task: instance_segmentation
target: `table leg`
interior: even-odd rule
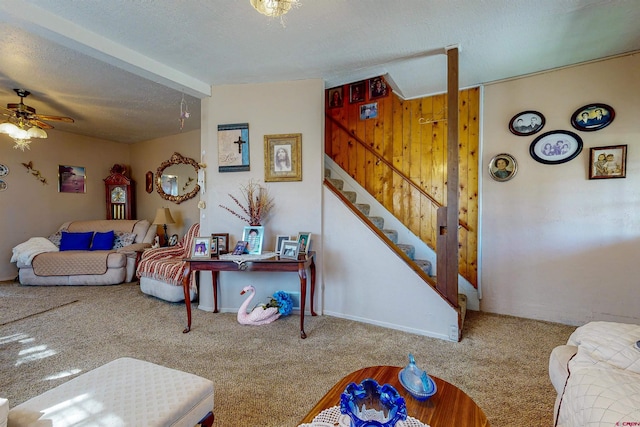
[[[299,269],[298,271],[300,279],[300,295],[301,293],[300,302],[300,337],[303,339],[307,338],[304,328],[305,302],[306,304],[306,289],[307,281],[306,270],[303,264],[299,264]]]
[[[190,284],[190,279],[191,269],[190,262],[186,262],[185,268],[183,274],[182,281],[184,294],[185,298],[185,302],[187,313],[187,327],[183,331],[183,333],[187,333],[190,331],[191,323],[191,307],[190,288],[189,290]]]
[[[219,272],[217,271],[212,271],[212,284],[213,288],[214,306],[214,313],[218,313],[218,278]]]
[[[311,282],[310,304],[310,309],[312,317],[317,315],[314,310],[315,287],[316,271],[316,269],[314,261],[314,257],[313,257],[310,264]]]

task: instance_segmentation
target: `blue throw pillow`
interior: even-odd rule
[[[94,251],[97,250],[111,250],[114,244],[114,231],[112,230],[107,232],[96,232],[93,237],[93,241],[92,241],[90,250]]]
[[[60,251],[77,250],[89,250],[91,242],[93,236],[93,232],[70,232],[62,231],[62,236],[60,246]]]

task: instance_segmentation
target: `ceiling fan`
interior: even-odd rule
[[[74,123],[74,119],[68,117],[37,114],[35,108],[24,104],[24,99],[31,93],[24,89],[14,89],[14,90],[20,98],[20,103],[8,103],[6,108],[1,108],[3,115],[8,117],[8,121],[17,124],[20,128],[25,125],[37,127],[41,129],[53,129],[54,127],[45,121],[58,121],[68,123]]]

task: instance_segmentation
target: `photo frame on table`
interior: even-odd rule
[[[488,166],[490,175],[494,180],[502,182],[511,180],[517,174],[517,163],[515,158],[509,154],[505,153],[501,153],[492,158]]]
[[[307,253],[307,250],[310,245],[311,241],[311,232],[299,232],[297,237],[297,241],[299,246],[299,251],[297,252],[303,254]]]
[[[615,119],[615,112],[613,108],[606,104],[597,103],[585,105],[577,109],[571,116],[571,123],[574,128],[581,131],[597,131],[609,125]]]
[[[539,136],[531,143],[529,151],[531,156],[537,161],[544,164],[559,164],[567,162],[575,158],[582,151],[583,145],[583,141],[578,135],[573,132],[562,130],[554,130],[543,134]]]
[[[178,234],[174,234],[169,237],[168,246],[173,246],[177,245],[179,238]]]
[[[288,235],[277,235],[276,238],[275,250],[276,254],[280,254],[282,243],[282,242],[286,240],[290,240],[290,236]]]
[[[297,240],[283,240],[281,248],[280,258],[298,259],[298,251],[299,245]]]
[[[590,162],[589,179],[599,179],[622,178],[626,178],[627,145],[618,145],[614,146],[594,147],[590,148]]]
[[[264,135],[265,175],[265,182],[275,182],[298,181],[302,181],[302,172],[301,167],[302,163],[301,150],[301,133],[293,134]]]
[[[343,93],[343,86],[332,88],[328,90],[328,102],[329,108],[338,108],[343,106],[343,102],[344,98]]]
[[[212,233],[211,237],[216,239],[217,241],[218,253],[221,254],[225,254],[229,252],[229,234],[227,233]]]
[[[211,244],[210,251],[210,255],[211,257],[218,256],[219,254],[219,246],[218,239],[217,237],[215,238],[211,238],[210,240]]]
[[[544,127],[546,120],[543,114],[537,111],[528,110],[519,113],[512,117],[509,123],[509,130],[514,134],[520,136],[527,136],[532,135],[540,131]]]
[[[219,172],[237,172],[250,170],[250,162],[249,127],[248,123],[241,123],[237,124],[226,124],[218,125],[218,156]]]
[[[352,103],[364,102],[366,94],[366,81],[361,81],[354,83],[350,84],[349,89],[349,103],[354,104]]]
[[[378,106],[377,102],[372,102],[374,103],[370,103],[364,104],[359,107],[360,109],[360,120],[363,120],[375,118],[378,116]]]
[[[58,170],[58,191],[62,193],[86,193],[86,171],[85,167],[75,166],[59,165]]]
[[[193,246],[192,251],[191,258],[210,258],[211,248],[211,237],[199,236],[194,238]]]
[[[250,254],[261,254],[264,237],[264,226],[245,226],[243,232],[243,236],[242,240],[247,242],[246,251]]]
[[[378,77],[369,79],[369,99],[371,100],[387,96],[389,92],[387,84],[382,77]]]
[[[238,241],[235,246],[233,250],[232,255],[240,255],[245,254],[248,243],[247,241]]]

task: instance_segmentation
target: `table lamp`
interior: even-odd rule
[[[164,233],[164,246],[168,246],[167,224],[174,224],[175,222],[172,216],[169,208],[158,208],[156,214],[155,218],[153,222],[154,225],[163,225]]]

